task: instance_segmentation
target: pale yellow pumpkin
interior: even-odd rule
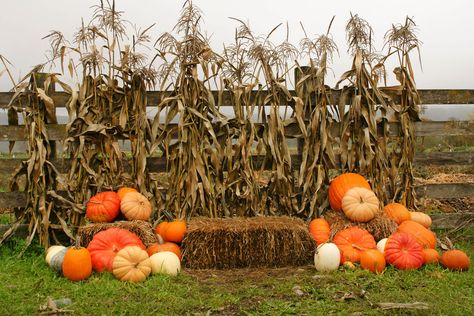
[[[379,201],[374,192],[368,189],[360,187],[356,187],[347,191],[342,200],[342,209],[346,216],[348,218],[352,221],[361,222],[366,222],[372,220],[375,216],[379,210]]]
[[[122,281],[135,282],[141,282],[145,280],[151,272],[151,262],[149,257],[146,251],[137,246],[127,246],[120,250],[116,255],[113,262],[113,268],[112,272],[116,278]]]
[[[175,276],[180,272],[181,268],[180,260],[176,254],[172,252],[168,251],[164,251],[162,252],[158,252],[152,255],[150,258],[152,269],[152,273],[155,274],[159,273],[168,275]]]
[[[431,217],[428,215],[424,213],[420,212],[410,212],[411,220],[418,223],[422,225],[426,228],[428,228],[431,226],[432,222]]]
[[[45,259],[48,265],[51,265],[51,259],[58,253],[67,247],[60,245],[53,245],[48,248],[46,252],[46,256]]]
[[[125,217],[129,220],[149,220],[151,213],[151,205],[149,201],[145,196],[138,192],[127,192],[122,199],[120,204],[120,208]]]

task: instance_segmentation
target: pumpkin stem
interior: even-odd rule
[[[161,245],[165,243],[163,238],[160,234],[156,234],[157,239],[157,243]]]

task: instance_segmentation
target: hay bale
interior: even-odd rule
[[[307,226],[301,219],[286,217],[256,217],[254,218],[232,218],[220,219],[196,218],[189,221],[186,235],[183,241],[183,263],[185,267],[195,269],[227,269],[232,268],[300,266],[310,264],[314,258],[315,244],[308,231]]]
[[[80,238],[81,246],[87,247],[94,235],[101,231],[111,228],[120,228],[125,229],[137,235],[142,241],[147,248],[151,244],[156,243],[158,240],[153,230],[152,226],[149,222],[138,220],[132,221],[120,221],[109,223],[93,223],[83,226],[78,229],[78,238]]]
[[[353,222],[348,219],[343,212],[333,211],[328,211],[323,217],[327,220],[330,225],[331,229],[331,236],[333,236],[339,231],[353,226],[357,226],[366,230],[373,235],[376,241],[387,237],[396,231],[397,225],[394,221],[388,218],[382,213],[378,213],[375,218],[368,222],[364,223],[359,223]]]

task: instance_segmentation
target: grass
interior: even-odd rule
[[[87,281],[76,283],[71,282],[55,274],[45,263],[42,249],[35,245],[21,258],[16,257],[23,242],[14,240],[0,249],[0,296],[2,300],[0,315],[28,315],[37,313],[39,306],[47,302],[48,296],[54,299],[69,298],[74,302],[66,307],[78,315],[186,315],[246,315],[305,314],[309,315],[326,314],[349,315],[357,312],[366,315],[396,314],[433,315],[472,315],[474,311],[473,269],[467,272],[450,272],[438,266],[428,266],[416,271],[399,271],[389,267],[381,276],[360,270],[350,271],[342,270],[327,274],[320,274],[312,267],[257,270],[202,271],[185,271],[176,278],[157,275],[151,277],[145,282],[137,285],[119,282],[109,273],[100,274],[94,273]],[[384,302],[406,303],[421,302],[429,304],[429,310],[417,310],[411,309],[382,311],[376,304]],[[474,248],[472,241],[458,243],[460,248],[468,252],[472,259]]]

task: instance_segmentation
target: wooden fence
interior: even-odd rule
[[[474,121],[424,121],[415,123],[416,137],[432,137],[455,136],[474,137]],[[427,197],[439,199],[474,197],[474,183],[440,183],[436,184],[426,184],[415,187],[419,197]],[[422,101],[422,105],[437,104],[474,104],[474,90],[418,90]],[[474,165],[474,152],[438,152],[424,153],[418,152],[414,161],[416,165]],[[458,210],[465,215],[453,214],[449,220],[446,216],[434,215],[434,222],[437,227],[448,227],[467,221],[472,225],[474,224],[473,218],[474,210]],[[0,125],[0,141],[26,141],[25,125]],[[0,207],[5,208],[23,207],[26,202],[25,194],[21,192],[0,192]],[[8,157],[0,160],[0,179],[9,180],[12,174],[24,159]],[[50,140],[61,141],[65,140],[65,124],[49,124],[47,128]],[[147,163],[148,172],[157,172],[164,171],[166,166],[165,158],[149,157]],[[70,96],[63,92],[53,92],[52,97],[57,108],[63,107]],[[151,106],[156,105],[162,94],[167,92],[148,91],[147,96],[147,104]],[[285,133],[288,138],[300,138],[299,129],[296,124],[285,126]],[[11,92],[0,92],[0,109],[6,109],[13,95]],[[56,158],[53,162],[60,172],[65,172],[70,164],[68,159]],[[390,125],[390,134],[394,136],[398,135],[399,123],[393,121]],[[292,158],[292,164],[296,167],[301,163],[301,156],[296,150]],[[223,104],[230,104],[231,94],[223,93]],[[332,90],[333,96],[336,103],[340,94],[340,90]],[[392,92],[386,91],[395,101],[398,96]],[[255,161],[258,165],[262,161],[256,157]]]

